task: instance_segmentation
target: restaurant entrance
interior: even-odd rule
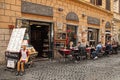
[[[88,41],[90,46],[96,46],[98,42],[99,33],[99,29],[93,28],[88,28]]]
[[[37,52],[38,50],[38,57],[47,58],[53,57],[52,56],[52,52],[51,52],[53,49],[53,45],[50,43],[54,43],[52,42],[53,40],[51,39],[53,39],[51,35],[52,33],[52,27],[50,23],[42,23],[44,22],[40,23],[42,22],[34,23],[30,22],[32,23],[30,26],[30,42],[32,46],[36,49]]]
[[[105,42],[112,40],[111,39],[111,32],[107,30],[106,29],[105,36]]]

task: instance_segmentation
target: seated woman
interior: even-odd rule
[[[26,45],[24,45],[22,50],[20,52],[21,56],[20,59],[17,64],[17,71],[16,76],[18,76],[20,74],[22,76],[24,72],[24,64],[28,62],[29,56],[29,52],[26,48]],[[21,71],[20,73],[20,69],[21,67]]]
[[[73,49],[74,48],[73,41],[70,41],[69,46],[68,44],[68,49]]]

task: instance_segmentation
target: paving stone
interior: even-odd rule
[[[110,55],[110,57],[104,57],[100,58],[97,60],[83,60],[78,63],[69,62],[68,60],[68,62],[66,61],[67,62],[61,61],[62,62],[55,61],[51,62],[47,61],[41,61],[35,62],[35,66],[30,68],[26,69],[26,74],[21,77],[21,76],[16,77],[15,74],[16,73],[12,73],[8,71],[4,71],[4,67],[6,66],[0,67],[0,73],[3,73],[1,74],[0,75],[0,80],[8,80],[6,79],[11,80],[120,80],[120,54],[116,55]]]

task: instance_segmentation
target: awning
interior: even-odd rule
[[[92,29],[88,29],[88,31],[93,31],[91,32],[95,31]]]
[[[105,32],[105,34],[111,34],[111,32]]]

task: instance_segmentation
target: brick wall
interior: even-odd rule
[[[0,28],[9,28],[8,25],[14,25],[15,27],[16,18],[22,17],[21,16],[21,0],[0,0]]]
[[[5,62],[5,56],[4,58],[5,55],[4,54],[8,44],[10,36],[11,30],[9,30],[9,25],[13,25],[15,28],[16,18],[22,17],[21,16],[21,0],[0,0],[0,64]]]
[[[11,30],[7,29],[0,29],[0,64],[4,63],[5,61],[5,55],[4,54],[8,45],[8,43],[10,38]]]

